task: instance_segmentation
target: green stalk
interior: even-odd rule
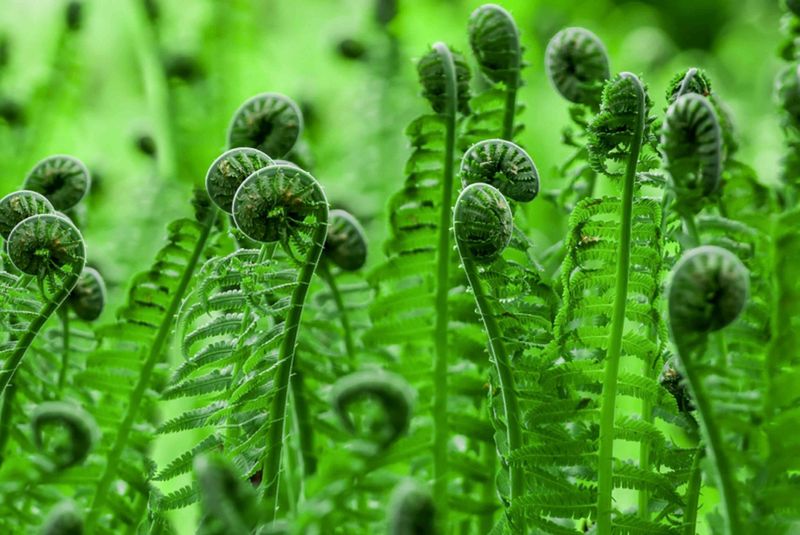
[[[182,275],[142,367],[138,380],[131,394],[128,407],[107,458],[105,467],[97,486],[85,524],[86,535],[91,535],[110,491],[109,489],[117,474],[119,460],[127,444],[146,391],[150,385],[154,369],[164,351],[170,336],[175,317],[198,264],[214,225],[217,212],[216,208],[212,207],[199,237],[187,266]]]
[[[702,475],[701,462],[704,451],[701,445],[695,455],[690,472],[689,482],[686,493],[683,526],[683,535],[695,535],[696,531],[696,523],[700,492],[702,485]]]
[[[481,284],[475,263],[462,253],[461,258],[465,273],[472,291],[489,340],[489,346],[494,363],[500,385],[500,392],[504,407],[508,448],[510,452],[520,449],[523,445],[521,416],[517,398],[517,394],[510,360],[502,336],[502,332]],[[520,465],[510,466],[510,499],[512,504],[524,494],[524,468]],[[515,518],[513,527],[516,533],[526,533],[524,514],[519,518]]]
[[[506,84],[505,91],[505,100],[503,124],[503,139],[509,141],[513,141],[514,131],[514,123],[516,112],[516,106],[519,81],[519,65],[516,66],[514,79]]]
[[[440,524],[443,530],[447,530],[449,510],[448,487],[448,446],[449,436],[447,406],[448,388],[448,330],[449,322],[448,295],[450,287],[449,280],[449,268],[451,247],[450,226],[453,189],[457,91],[455,67],[451,52],[445,44],[437,43],[432,46],[440,57],[444,67],[446,87],[446,109],[443,115],[446,123],[444,166],[438,236],[435,307],[436,313],[434,332],[435,355],[434,360],[434,398],[433,403],[434,443],[433,462],[434,468],[433,497],[438,509]]]
[[[694,367],[692,359],[688,358],[690,349],[676,340],[676,348],[679,354],[688,357],[680,359],[683,365],[686,383],[697,410],[697,419],[701,431],[701,435],[705,442],[705,450],[710,462],[712,476],[716,481],[720,497],[720,506],[726,529],[724,533],[731,535],[736,535],[745,532],[739,511],[739,504],[735,489],[734,470],[724,450],[724,444],[721,432],[717,426],[712,414],[710,401],[699,373]]]
[[[273,384],[275,392],[268,412],[271,420],[266,443],[268,450],[263,466],[264,498],[273,509],[273,515],[277,510],[281,463],[286,419],[288,393],[295,358],[298,332],[304,305],[309,286],[322,254],[327,233],[327,225],[319,224],[315,230],[313,237],[313,245],[303,266],[298,274],[297,285],[292,294],[283,337],[279,351],[278,366]],[[327,213],[324,220],[327,221]]]
[[[58,387],[59,391],[62,391],[66,380],[67,370],[69,365],[70,343],[70,332],[69,309],[66,307],[60,310],[60,316],[62,327],[62,360],[58,380]]]
[[[69,295],[77,282],[83,265],[76,267],[73,273],[65,275],[64,283],[59,291],[43,305],[36,317],[31,322],[22,336],[17,342],[12,353],[7,359],[0,374],[0,392],[2,392],[2,410],[0,410],[0,466],[3,462],[5,447],[10,435],[10,429],[16,388],[11,382],[17,371],[27,351],[40,331],[47,321]],[[26,284],[28,279],[24,279]]]
[[[335,279],[330,271],[329,264],[325,261],[320,261],[317,272],[327,285],[334,301],[342,327],[346,351],[350,363],[354,368],[356,361],[356,352],[348,315],[342,296]]]
[[[638,510],[640,518],[646,520],[650,520],[649,503],[649,494],[648,490],[643,488],[638,491]],[[650,440],[646,438],[640,443],[639,462],[639,467],[645,471],[650,471]],[[641,419],[646,422],[653,423],[654,419],[653,414],[653,407],[650,399],[643,399],[641,409]],[[642,375],[649,378],[654,378],[654,368],[652,363],[645,360],[643,363]]]
[[[597,526],[599,535],[610,535],[612,530],[613,454],[616,391],[623,332],[625,323],[630,260],[633,194],[636,171],[644,131],[645,113],[645,100],[644,89],[637,77],[627,72],[622,75],[632,80],[637,92],[637,120],[633,137],[631,141],[630,150],[623,187],[622,204],[615,296],[608,350],[605,365],[605,374],[602,391],[599,444],[598,477]]]

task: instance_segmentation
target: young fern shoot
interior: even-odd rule
[[[280,242],[290,257],[295,258],[300,267],[292,294],[283,332],[272,389],[273,393],[269,409],[270,424],[267,433],[267,447],[263,463],[264,498],[274,514],[277,513],[279,486],[289,387],[295,358],[297,338],[305,300],[311,280],[323,253],[329,217],[327,199],[319,183],[309,174],[292,165],[276,165],[266,167],[250,175],[239,188],[233,201],[233,215],[238,228],[249,238],[263,243]],[[303,255],[299,260],[295,253]]]
[[[498,189],[486,183],[473,183],[462,191],[456,203],[453,223],[456,242],[463,267],[473,294],[489,340],[489,346],[499,382],[505,413],[505,420],[509,452],[523,447],[521,428],[522,423],[515,384],[510,360],[496,316],[484,292],[478,273],[478,265],[492,262],[509,244],[513,231],[513,215],[506,199]],[[524,468],[518,464],[510,468],[510,500],[516,500],[524,494]],[[521,533],[525,533],[525,523],[523,518],[511,519],[511,525]]]
[[[705,380],[708,367],[704,361],[708,335],[729,325],[741,314],[748,300],[749,274],[742,262],[730,251],[714,246],[702,246],[685,253],[674,269],[669,287],[668,302],[670,328],[684,377],[696,408],[701,431],[706,445],[706,452],[711,464],[711,471],[720,493],[720,502],[726,534],[744,533],[744,520],[741,516],[734,469],[729,460],[721,432],[715,421]]]
[[[447,525],[448,507],[448,445],[449,439],[447,406],[448,388],[448,339],[449,317],[448,295],[450,288],[449,276],[451,243],[450,236],[450,224],[454,176],[457,112],[468,112],[468,95],[469,71],[461,57],[452,53],[445,43],[440,42],[433,45],[433,49],[419,61],[418,70],[424,96],[429,100],[433,108],[442,118],[445,124],[445,146],[441,187],[441,199],[436,254],[436,280],[434,342],[435,353],[433,370],[434,380],[434,400],[433,404],[434,430],[434,495],[436,503],[440,504],[439,512],[442,525]]]
[[[600,147],[613,150],[621,143],[626,146],[628,153],[623,183],[614,307],[612,314],[608,347],[605,362],[605,375],[602,388],[598,464],[598,482],[597,523],[599,535],[610,535],[612,527],[613,451],[617,382],[628,295],[628,282],[630,265],[633,197],[639,156],[643,141],[647,111],[645,90],[640,80],[633,73],[623,73],[608,84],[604,90],[600,114],[592,125],[595,152]]]
[[[518,28],[510,13],[500,6],[493,4],[487,4],[478,8],[471,14],[468,29],[469,40],[473,52],[482,71],[491,82],[503,84],[506,95],[503,116],[502,138],[509,141],[513,140],[515,133],[514,121],[517,111],[517,93],[521,84],[522,52]]]

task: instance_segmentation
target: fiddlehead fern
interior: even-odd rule
[[[21,221],[31,216],[49,213],[53,213],[54,209],[51,203],[42,195],[36,192],[28,190],[23,190],[11,193],[0,199],[0,236],[7,239],[12,229]]]
[[[295,102],[283,95],[275,93],[264,93],[255,96],[244,102],[235,112],[228,131],[228,144],[230,148],[243,147],[249,147],[258,149],[272,158],[282,158],[295,146],[303,128],[303,120],[301,111]]]
[[[329,214],[328,234],[325,244],[324,257],[341,269],[347,271],[356,271],[362,268],[366,262],[367,256],[367,240],[365,232],[358,221],[349,213],[343,210],[332,210]]]
[[[610,78],[609,61],[605,46],[595,34],[584,28],[573,27],[561,30],[549,41],[545,54],[545,65],[548,78],[559,93],[570,102],[586,105],[592,108],[599,108],[604,84]]]
[[[31,321],[14,346],[6,356],[0,376],[0,391],[8,403],[8,386],[28,349],[39,331],[49,318],[67,297],[77,282],[85,262],[85,250],[82,236],[76,227],[64,216],[53,214],[42,214],[26,218],[14,227],[7,240],[8,255],[13,264],[21,271],[38,279],[46,297],[46,301],[39,312]],[[1,422],[0,429],[4,428],[9,422]]]
[[[503,140],[496,139],[482,141],[472,146],[463,156],[460,172],[463,187],[476,183],[485,183],[496,187],[504,196],[519,202],[528,202],[534,199],[539,191],[539,174],[533,161],[525,151],[514,143]]]
[[[721,507],[727,533],[741,533],[743,527],[736,487],[735,472],[728,458],[720,429],[715,422],[703,370],[708,365],[702,362],[704,356],[706,339],[710,333],[720,330],[734,321],[742,312],[748,300],[749,286],[749,274],[740,260],[731,252],[715,246],[704,246],[693,249],[685,254],[673,269],[668,296],[669,319],[672,336],[678,352],[680,364],[697,411],[697,416],[706,446],[706,452],[712,466],[712,472],[721,496]]]
[[[391,496],[388,511],[388,535],[433,535],[437,533],[435,521],[436,515],[436,505],[430,493],[413,480],[406,480],[397,485]]]
[[[41,535],[82,535],[84,524],[83,516],[73,501],[63,501],[52,508],[41,530]]]
[[[48,157],[36,164],[26,177],[23,184],[23,188],[40,193],[48,199],[56,210],[65,211],[77,205],[89,191],[91,184],[91,178],[88,170],[82,162],[70,156],[60,155]]]
[[[211,200],[226,213],[232,213],[233,200],[236,192],[244,180],[256,171],[262,168],[275,163],[272,159],[259,150],[245,147],[231,149],[219,156],[211,165],[206,175],[206,189]]]
[[[522,53],[518,28],[512,16],[503,8],[494,4],[487,4],[476,9],[470,16],[468,30],[470,45],[482,72],[493,82],[505,85],[506,97],[503,122],[503,139],[512,140],[514,133],[514,119],[516,111],[517,90],[521,84],[520,75],[522,64]]]
[[[709,197],[718,190],[722,169],[723,159],[721,131],[713,107],[706,98],[696,93],[688,93],[679,97],[668,109],[664,122],[661,137],[661,147],[664,157],[665,167],[671,178],[671,182],[677,201],[677,210],[690,219],[701,210]]]
[[[623,151],[614,157],[625,158],[627,162],[623,184],[614,308],[612,314],[602,393],[598,462],[598,499],[597,506],[598,534],[609,535],[611,530],[613,476],[612,475],[615,410],[619,364],[626,313],[630,265],[633,203],[633,194],[640,152],[644,138],[647,115],[647,96],[641,81],[632,73],[623,73],[608,84],[604,90],[601,110],[591,127],[593,143],[589,148],[590,152],[601,150]]]
[[[629,73],[624,73],[607,82],[603,90],[601,109],[589,125],[589,140],[588,147],[590,163],[597,172],[613,177],[625,175],[625,170],[609,169],[607,162],[630,162],[630,151],[635,147],[638,153],[642,147],[631,143],[637,136],[637,127],[640,118],[639,114],[638,99],[640,92],[645,96],[642,111],[643,130],[641,136],[642,143],[650,141],[649,125],[652,121],[648,114],[652,103],[645,89],[635,76]]]
[[[91,322],[97,320],[101,314],[105,306],[106,300],[106,290],[104,281],[101,275],[94,269],[89,267],[85,267],[82,272],[80,278],[70,294],[67,301],[77,317],[82,320]]]
[[[98,431],[93,417],[78,406],[65,402],[45,402],[36,407],[31,417],[31,427],[36,447],[43,448],[46,441],[43,437],[45,429],[55,427],[63,427],[69,436],[62,442],[54,442],[52,456],[56,469],[63,470],[83,462],[89,454],[98,435]]]
[[[370,428],[370,436],[381,449],[386,449],[407,432],[412,413],[413,401],[413,394],[405,380],[396,375],[385,372],[364,371],[351,374],[340,379],[333,387],[331,397],[333,409],[342,424],[350,433],[355,434],[356,430],[348,411],[351,405],[365,399],[374,400],[381,406],[381,414]]]
[[[464,115],[469,113],[469,90],[470,74],[468,65],[461,54],[451,51],[444,43],[438,43],[433,46],[433,49],[420,59],[417,68],[419,79],[423,89],[423,95],[429,102],[435,112],[449,117],[455,115],[456,110]]]
[[[290,256],[300,264],[296,285],[292,293],[278,356],[273,388],[274,394],[269,408],[270,421],[267,440],[267,449],[263,465],[263,480],[265,484],[265,497],[275,511],[280,471],[289,385],[295,358],[297,337],[308,288],[323,252],[329,216],[327,199],[318,182],[308,173],[290,165],[277,165],[264,168],[254,173],[241,185],[234,198],[233,213],[236,224],[251,239],[262,242],[280,242]],[[298,261],[295,252],[305,255]]]
[[[503,401],[507,446],[511,453],[523,447],[521,417],[518,404],[516,388],[510,360],[496,316],[488,301],[479,278],[476,264],[489,263],[502,253],[510,241],[513,231],[513,216],[506,200],[501,192],[489,184],[476,183],[468,186],[461,192],[455,206],[453,223],[456,242],[463,266],[489,339],[489,346],[500,385],[500,391]],[[525,492],[523,466],[516,464],[510,470],[510,501],[518,500]],[[525,517],[510,521],[521,534],[525,532]]]

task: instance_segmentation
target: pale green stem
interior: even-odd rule
[[[324,260],[319,263],[318,272],[319,276],[324,280],[328,287],[338,312],[340,322],[342,326],[345,347],[350,364],[354,368],[356,364],[356,351],[348,314],[342,296],[335,279],[330,271],[328,263]]]
[[[442,192],[438,233],[436,283],[434,341],[435,349],[433,378],[434,388],[433,410],[434,432],[434,449],[433,462],[434,468],[433,497],[438,509],[439,524],[445,532],[448,528],[449,505],[448,488],[449,473],[448,456],[449,431],[447,410],[448,400],[448,338],[449,316],[448,296],[450,287],[449,272],[451,247],[450,228],[453,187],[456,126],[456,106],[458,97],[454,62],[451,52],[444,43],[436,43],[433,47],[440,57],[444,68],[446,88],[446,109],[443,115],[446,126],[446,130],[442,182]]]
[[[522,421],[511,363],[502,336],[502,332],[481,284],[475,263],[459,249],[464,270],[472,291],[489,340],[489,346],[497,374],[504,408],[507,440],[509,453],[518,450],[523,447],[522,426]],[[510,497],[511,503],[523,496],[525,487],[524,481],[524,467],[518,464],[510,467],[509,471],[510,479]],[[513,527],[516,533],[525,533],[525,519],[524,514],[513,518]]]
[[[676,346],[685,375],[685,380],[693,402],[697,410],[696,414],[701,433],[705,443],[706,454],[710,462],[712,476],[716,481],[717,487],[720,494],[720,507],[725,527],[724,534],[735,535],[745,533],[739,511],[739,503],[735,488],[734,469],[730,462],[724,449],[724,444],[721,432],[717,426],[712,412],[710,400],[699,373],[694,367],[693,362],[696,357],[691,355],[691,349],[680,342],[676,336]]]
[[[702,485],[702,474],[701,461],[703,457],[703,448],[701,445],[698,449],[695,455],[690,472],[689,481],[686,493],[683,523],[683,535],[695,535],[696,531],[696,524],[699,501],[700,492]]]
[[[62,391],[65,383],[69,365],[70,345],[70,330],[69,311],[68,307],[60,308],[60,316],[62,327],[62,353],[61,366],[58,379],[58,387],[59,391]]]
[[[320,259],[323,250],[327,232],[327,225],[319,223],[312,238],[313,245],[298,275],[297,284],[291,296],[289,312],[286,319],[284,335],[279,351],[277,369],[273,383],[274,394],[269,409],[270,424],[266,444],[268,450],[263,465],[263,473],[264,498],[268,506],[272,508],[274,519],[278,508],[278,493],[283,445],[285,437],[285,430],[288,395],[296,351],[297,337],[305,301],[309,286]],[[324,217],[320,217],[319,221],[327,221],[327,209]]]
[[[610,535],[612,530],[613,458],[615,411],[619,365],[626,312],[628,283],[630,263],[633,194],[637,165],[643,137],[645,117],[645,99],[644,90],[638,78],[631,73],[623,73],[623,77],[629,78],[634,84],[637,94],[637,113],[635,130],[631,140],[629,156],[623,186],[615,294],[608,350],[605,361],[605,375],[602,388],[599,445],[598,466],[597,530],[599,535]]]

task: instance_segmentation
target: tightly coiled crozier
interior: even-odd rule
[[[367,240],[365,232],[354,216],[343,210],[330,210],[327,237],[323,254],[325,258],[344,271],[356,271],[365,265],[367,257]]]
[[[23,185],[24,189],[35,191],[45,196],[55,209],[63,212],[76,206],[86,195],[89,191],[91,186],[91,176],[85,165],[79,160],[73,157],[64,155],[55,155],[44,159],[37,163],[25,178]]]
[[[597,108],[601,101],[603,86],[610,76],[609,60],[605,47],[600,39],[588,29],[572,27],[560,31],[549,41],[545,54],[545,64],[547,76],[557,91],[568,101]]]
[[[255,96],[244,102],[235,112],[228,130],[228,148],[247,147],[258,149],[272,158],[281,158],[288,154],[298,141],[303,128],[303,120],[302,113],[298,105],[292,100],[284,95],[276,93],[264,93]]]
[[[479,142],[468,149],[462,160],[460,174],[463,187],[476,183],[488,183],[500,190],[506,197],[519,202],[528,202],[533,200],[539,192],[539,175],[536,167],[530,156],[519,146],[509,141],[498,139],[492,139]]]
[[[509,205],[502,193],[493,186],[483,183],[476,183],[470,185],[463,190],[457,199],[454,211],[454,231],[457,245],[461,255],[481,264],[493,261],[509,244],[513,231],[513,216]]]
[[[239,147],[228,150],[221,155],[212,163],[207,172],[205,181],[206,189],[211,200],[222,210],[228,214],[232,213],[233,200],[236,192],[246,178],[258,170],[275,163],[272,159],[260,150],[248,147]]]

